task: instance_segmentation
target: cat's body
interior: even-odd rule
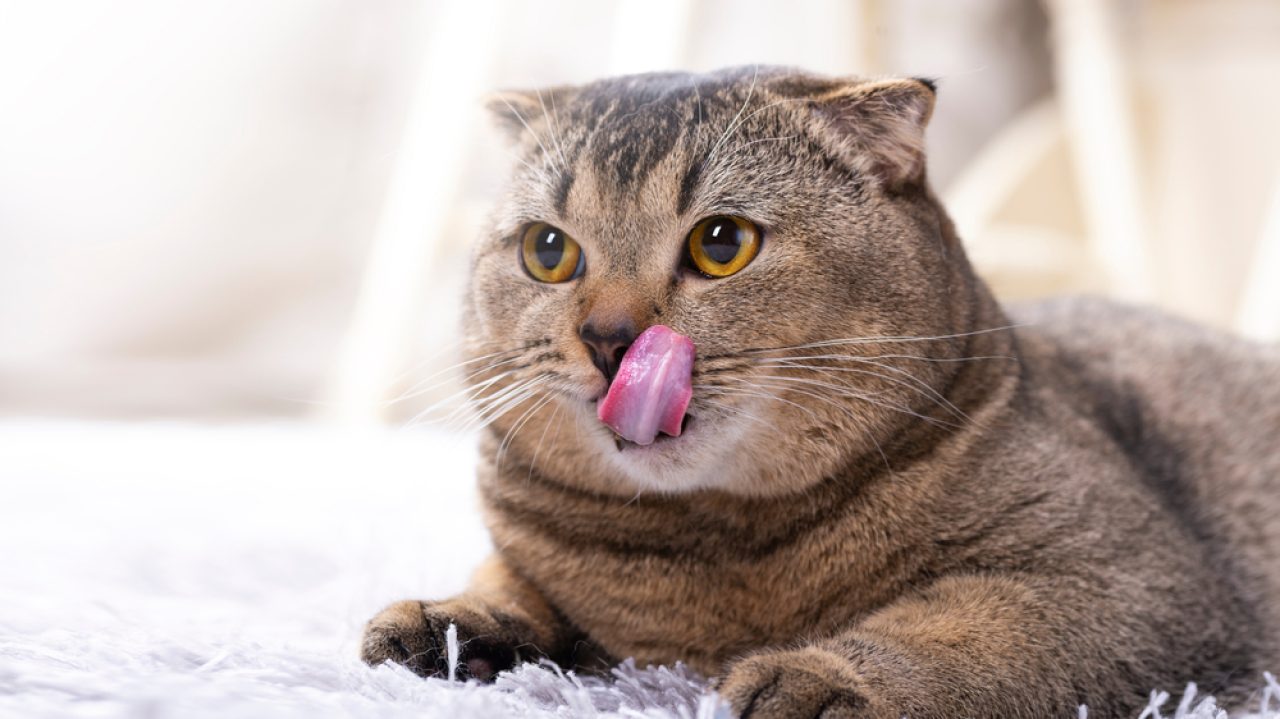
[[[426,674],[438,669],[443,626],[459,624],[471,673],[483,676],[535,651],[567,661],[584,642],[614,659],[688,663],[712,676],[737,709],[755,717],[1065,717],[1087,702],[1093,716],[1122,716],[1156,688],[1178,689],[1189,680],[1233,698],[1280,659],[1280,580],[1280,353],[1143,312],[1095,302],[1051,303],[1007,315],[969,268],[947,218],[924,185],[919,140],[933,94],[924,83],[831,81],[784,71],[738,71],[708,77],[646,76],[507,100],[524,133],[526,167],[477,262],[469,316],[475,361],[505,364],[472,378],[496,420],[483,445],[480,485],[497,551],[467,594],[444,602],[395,604],[369,624],[366,659],[401,661]],[[662,322],[689,336],[699,347],[686,435],[647,447],[623,446],[595,418],[593,400],[609,388],[609,369],[598,362],[596,325],[636,329]],[[716,281],[683,273],[679,246],[699,217],[731,213],[750,217],[766,229],[765,250],[740,273]],[[563,226],[581,245],[586,265],[564,284],[540,284],[516,271],[511,235],[533,220]]]

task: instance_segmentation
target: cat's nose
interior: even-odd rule
[[[610,321],[602,321],[590,318],[579,328],[579,336],[587,348],[593,363],[605,376],[608,381],[612,382],[624,355],[639,333],[635,324],[631,319],[617,319]]]

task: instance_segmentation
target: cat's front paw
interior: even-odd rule
[[[728,702],[741,719],[829,719],[864,718],[876,716],[867,700],[850,679],[848,660],[816,647],[797,650],[763,652],[746,658],[731,665],[727,673],[717,684],[717,690]]]
[[[448,676],[447,630],[451,623],[457,628],[458,654],[457,677],[489,681],[500,672],[511,668],[518,660],[522,642],[515,627],[495,617],[486,609],[461,600],[440,602],[400,601],[391,605],[375,616],[366,626],[361,651],[362,659],[372,666],[388,661],[403,665],[423,677]]]

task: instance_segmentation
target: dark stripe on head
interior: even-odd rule
[[[597,118],[587,150],[592,163],[623,192],[643,183],[654,168],[672,152],[689,126],[694,126],[700,121],[701,101],[698,87],[690,80],[691,76],[680,74],[654,74],[601,83],[585,88],[580,97],[589,114]]]
[[[562,217],[564,216],[570,191],[575,180],[575,176],[573,172],[566,169],[560,178],[555,189],[555,193],[553,199],[553,204],[556,214]]]
[[[691,203],[694,192],[701,178],[702,172],[702,164],[701,160],[696,160],[688,169],[682,179],[679,189],[676,208],[677,214],[683,214],[688,208]]]
[[[672,152],[680,135],[681,124],[668,107],[658,106],[629,113],[618,113],[602,130],[592,151],[597,166],[622,189],[628,189],[645,181],[656,165]]]

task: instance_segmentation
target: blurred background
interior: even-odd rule
[[[789,64],[833,74],[912,74],[939,78],[940,100],[929,131],[930,177],[955,216],[979,269],[1005,298],[1022,299],[1064,292],[1097,292],[1156,306],[1269,341],[1280,336],[1280,3],[1270,0],[580,0],[532,3],[515,0],[232,0],[203,4],[160,0],[0,2],[0,416],[75,418],[322,418],[399,427],[447,392],[447,385],[392,403],[451,362],[469,246],[511,160],[479,106],[488,91],[587,81],[606,74],[756,63]]]

